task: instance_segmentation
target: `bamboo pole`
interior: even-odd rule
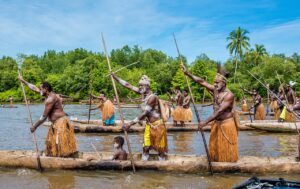
[[[115,82],[112,75],[110,75],[114,90],[115,95],[117,102],[119,112],[121,120],[122,125],[124,125],[124,118],[122,109],[120,103],[118,93]],[[128,135],[126,130],[124,130],[125,139],[127,143],[129,153],[132,166],[133,172],[134,173],[136,172],[132,153],[131,148],[131,146],[129,140]],[[103,34],[102,32],[101,34],[103,46],[105,53],[109,70],[110,74],[112,72],[111,65],[110,66],[110,61],[107,50]]]
[[[204,133],[202,128],[200,126],[199,128],[203,141],[203,142],[207,157],[209,168],[211,175],[213,175],[213,170],[212,168],[211,159],[209,154],[207,145]],[[185,79],[185,80],[187,84],[189,91],[189,92],[191,96],[192,102],[196,115],[198,123],[198,125],[199,125],[201,121],[199,113],[197,108],[196,107],[195,102],[189,82],[187,77],[184,73]],[[173,34],[174,40],[176,47],[177,51],[181,64],[182,66],[183,64],[183,62],[181,56],[176,39],[174,32]]]
[[[39,150],[38,147],[36,136],[35,132],[33,133],[32,134],[34,143],[37,156],[36,158],[37,160],[37,167],[40,172],[44,171],[43,170],[41,163]],[[33,123],[31,113],[27,99],[26,94],[23,83],[20,81],[23,94],[27,109],[28,117],[30,124],[31,127],[33,127]],[[21,76],[19,69],[18,70],[18,75]]]

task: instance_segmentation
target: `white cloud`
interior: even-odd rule
[[[253,31],[251,35],[252,43],[255,44],[264,44],[267,50],[271,53],[284,53],[288,55],[290,55],[294,53],[295,52],[300,52],[300,45],[299,47],[300,41],[300,19],[297,19],[292,21],[280,24],[268,26],[264,28],[259,30]]]

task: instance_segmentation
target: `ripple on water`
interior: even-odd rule
[[[25,176],[30,175],[33,173],[28,169],[18,169],[16,170],[17,176]]]

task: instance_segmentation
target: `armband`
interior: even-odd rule
[[[147,104],[144,110],[147,112],[150,112],[152,109],[152,107],[148,105]]]
[[[136,124],[137,123],[140,121],[138,117],[136,117],[132,122]]]
[[[41,121],[46,119],[47,117],[48,116],[42,115],[39,120]]]

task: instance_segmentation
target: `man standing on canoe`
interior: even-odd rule
[[[31,132],[35,132],[38,127],[45,122],[47,118],[52,122],[52,124],[48,131],[45,144],[46,147],[45,152],[46,156],[57,157],[69,157],[76,153],[77,151],[76,139],[75,138],[74,129],[62,108],[62,102],[58,95],[53,92],[51,85],[47,82],[42,83],[39,88],[31,84],[26,81],[19,75],[19,80],[29,87],[32,90],[36,92],[41,94],[42,96],[46,97],[45,102],[45,108],[43,113],[39,120],[30,128]]]
[[[185,114],[183,107],[183,103],[184,97],[181,91],[179,86],[178,85],[175,89],[175,94],[176,94],[175,98],[173,97],[172,96],[172,101],[176,103],[176,107],[173,111],[172,114],[174,126],[178,126],[177,123],[178,122],[180,122],[181,126],[184,126],[184,112]]]
[[[145,75],[142,76],[139,82],[139,87],[136,87],[123,80],[119,78],[114,74],[112,73],[113,78],[119,83],[123,86],[127,88],[136,93],[141,95],[144,102],[143,112],[131,122],[124,124],[123,128],[127,130],[133,125],[143,120],[146,120],[145,132],[144,133],[143,151],[142,160],[149,160],[149,152],[151,148],[157,151],[159,156],[159,160],[165,160],[167,149],[167,133],[161,113],[161,106],[158,96],[152,93],[150,89],[150,79]]]
[[[188,94],[188,89],[184,89],[183,92],[184,101],[183,99],[184,118],[184,121],[187,122],[191,122],[192,120],[192,111],[190,107],[191,98],[190,97]]]
[[[100,108],[99,109],[102,114],[102,119],[103,125],[108,126],[114,126],[115,124],[115,110],[114,105],[110,100],[106,98],[104,94],[100,94],[99,97],[94,95],[91,96],[94,98],[96,98],[100,100],[100,101],[97,107],[95,108],[90,109],[93,110]]]
[[[182,69],[185,75],[189,77],[195,82],[204,87],[213,95],[214,99],[214,114],[205,121],[200,122],[200,127],[203,127],[207,125],[211,122],[213,123],[211,129],[210,139],[209,144],[209,153],[212,161],[217,162],[236,162],[238,159],[238,150],[237,127],[237,119],[234,119],[233,106],[234,108],[234,95],[230,90],[226,88],[227,78],[228,74],[222,73],[224,74],[218,73],[215,77],[214,84],[212,85],[208,83],[203,79],[193,75],[189,72],[183,64]]]
[[[249,111],[246,98],[244,97],[243,96],[241,109],[243,113],[248,113]],[[247,120],[247,115],[240,116],[243,118],[243,120]]]
[[[245,89],[243,89],[245,92],[251,95],[252,95],[253,102],[253,106],[250,109],[254,108],[254,120],[265,120],[265,110],[264,106],[262,102],[262,98],[255,89],[251,91],[249,91]]]
[[[295,85],[295,82],[292,81],[291,80],[287,86],[288,88],[287,98],[288,104],[286,104],[290,107],[293,107],[296,103],[296,96],[295,92],[292,87]],[[290,122],[295,122],[296,120],[296,118],[293,113],[292,113],[288,111],[286,111],[286,117],[285,121]]]

